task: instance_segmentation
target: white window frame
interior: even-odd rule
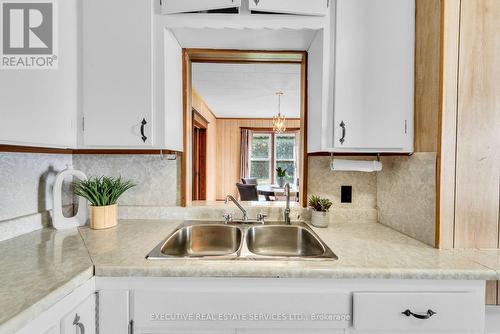
[[[296,185],[297,183],[297,178],[299,171],[297,160],[298,151],[297,153],[298,146],[297,139],[297,133],[295,132],[284,132],[286,133],[279,134],[273,133],[274,139],[274,146],[273,150],[274,154],[274,165],[276,169],[277,167],[278,162],[293,162],[294,164],[295,171],[293,180],[293,184]],[[280,136],[284,136],[293,137],[294,139],[294,144],[293,159],[278,159],[277,154],[277,137]],[[276,173],[273,173],[274,179],[274,183],[277,183],[277,177]]]
[[[252,133],[248,149],[248,175],[251,177],[256,177],[252,175],[251,165],[252,167],[252,161],[268,161],[269,175],[269,183],[263,183],[266,184],[277,184],[277,178],[275,170],[277,165],[278,161],[290,162],[294,162],[295,172],[293,182],[294,185],[296,185],[299,174],[298,151],[298,132],[294,131],[286,132],[282,134],[277,134],[271,131],[266,131],[252,130]],[[293,159],[277,159],[277,151],[276,147],[277,143],[276,137],[280,135],[293,136],[295,139],[294,151],[294,155]],[[269,138],[269,154],[268,158],[252,158],[252,143],[254,135],[267,135]]]
[[[248,169],[248,173],[250,177],[255,177],[252,174],[251,166],[253,161],[268,161],[269,183],[272,184],[273,182],[273,173],[272,169],[273,161],[273,133],[262,131],[263,132],[257,131],[252,131],[248,155],[249,153],[248,165],[249,163]],[[268,135],[268,145],[269,149],[267,158],[252,158],[252,144],[254,135]]]

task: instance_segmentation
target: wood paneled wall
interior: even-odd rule
[[[193,87],[192,92],[192,108],[195,110],[208,121],[207,132],[207,169],[206,192],[206,201],[216,201],[216,187],[217,181],[216,177],[217,161],[216,154],[217,156],[217,120],[212,110],[199,93]]]
[[[240,163],[241,127],[258,128],[272,128],[272,119],[239,119],[219,118],[217,121],[217,165],[216,169],[217,189],[216,194],[217,200],[223,200],[227,194],[231,194],[236,197],[238,194],[235,184],[240,178]],[[300,119],[294,120],[287,120],[287,128],[300,128]]]
[[[443,85],[441,131],[440,145],[442,158],[440,169],[441,192],[440,209],[440,247],[445,248],[498,248],[500,244],[499,212],[500,194],[500,101],[498,94],[500,90],[500,39],[497,35],[500,30],[500,2],[496,0],[446,0],[443,25],[444,29]]]
[[[478,247],[483,248],[499,248],[499,216],[500,136],[500,0],[461,0],[458,97],[457,121],[456,176],[455,247],[460,248]]]
[[[439,199],[439,226],[438,245],[442,248],[500,248],[500,100],[499,96],[500,88],[500,0],[444,0],[443,26],[442,88],[442,115],[439,130],[440,163],[438,167],[440,184]],[[498,304],[498,282],[487,282],[487,304]]]

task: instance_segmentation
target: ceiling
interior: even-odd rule
[[[270,118],[278,112],[278,99],[276,95],[277,90],[284,92],[281,103],[281,112],[288,118],[300,118],[300,77],[301,69],[300,64],[231,64],[209,63],[193,63],[193,86],[205,100],[218,118]]]

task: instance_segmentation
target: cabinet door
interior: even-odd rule
[[[163,14],[167,14],[184,13],[202,11],[219,9],[234,8],[238,8],[241,4],[241,0],[164,0],[162,3],[162,10]]]
[[[96,334],[96,300],[95,294],[91,294],[88,298],[72,311],[65,316],[61,321],[61,334]]]
[[[368,149],[380,151],[412,149],[411,137],[413,121],[414,87],[415,0],[338,0],[336,4],[334,66],[334,147],[354,151]]]
[[[249,0],[249,9],[252,11],[267,12],[289,14],[320,16],[324,16],[327,14],[330,0]]]
[[[99,292],[99,333],[127,333],[130,319],[129,314],[129,290],[103,290]]]
[[[145,147],[153,145],[152,80],[152,1],[127,1],[125,6],[122,0],[86,0],[82,2],[83,8],[83,115],[83,142],[84,146],[109,147]]]

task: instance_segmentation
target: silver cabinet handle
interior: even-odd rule
[[[342,129],[342,135],[339,141],[340,141],[341,144],[344,144],[346,135],[346,125],[343,120],[342,122],[341,120],[340,126]]]
[[[254,0],[255,5],[258,5],[260,1],[261,0]]]
[[[75,314],[75,318],[73,322],[73,325],[77,327],[79,330],[79,334],[85,334],[85,328],[83,324],[83,323],[80,322],[80,316],[77,314]]]

